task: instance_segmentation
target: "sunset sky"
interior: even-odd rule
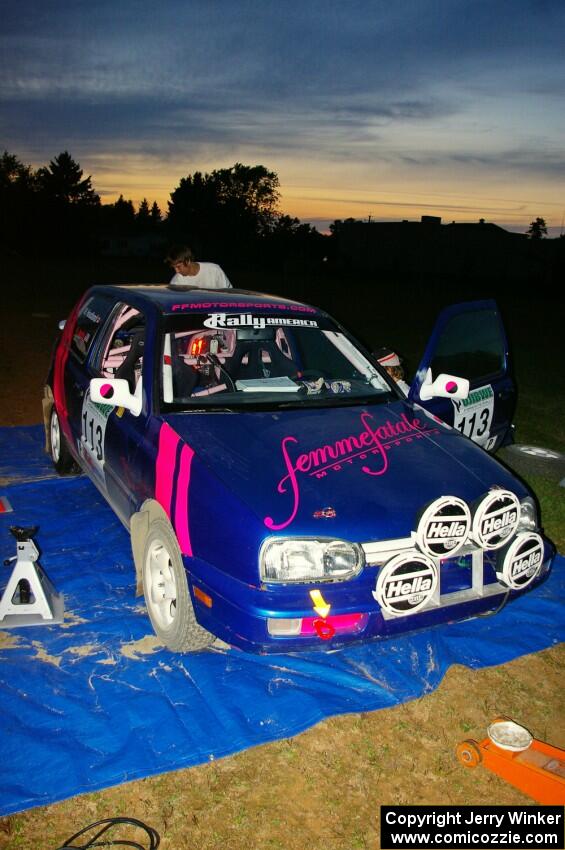
[[[137,204],[145,196],[166,210],[168,197],[183,175],[232,165],[261,163],[280,175],[282,211],[323,228],[332,220],[349,216],[379,220],[419,219],[422,214],[442,216],[443,221],[476,221],[480,218],[523,232],[535,216],[544,216],[554,236],[562,231],[565,212],[565,0],[322,0],[161,0],[1,0],[2,26],[0,33],[0,150],[6,149],[37,168],[67,149],[91,178],[104,203],[114,201],[121,192]]]

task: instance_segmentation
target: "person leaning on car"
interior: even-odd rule
[[[389,348],[383,347],[375,353],[376,358],[403,393],[407,396],[410,389],[409,385],[405,382],[405,375],[401,360],[398,354]]]
[[[174,269],[175,274],[168,285],[173,286],[193,286],[208,289],[217,289],[232,288],[231,284],[221,267],[215,263],[195,261],[193,250],[187,246],[180,246],[171,250],[166,258],[166,262]]]

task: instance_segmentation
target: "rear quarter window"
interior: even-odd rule
[[[84,304],[77,319],[71,342],[71,351],[77,360],[81,363],[85,361],[98,331],[105,321],[112,308],[113,302],[105,295],[92,295]]]

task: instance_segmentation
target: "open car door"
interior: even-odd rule
[[[420,405],[489,451],[493,451],[512,441],[511,424],[515,409],[516,397],[515,387],[510,374],[507,338],[496,303],[492,299],[454,305],[445,309],[439,316],[409,391],[409,400]],[[469,380],[469,396],[465,399],[438,397],[423,401],[422,385],[430,382],[430,369],[432,381],[442,372]]]

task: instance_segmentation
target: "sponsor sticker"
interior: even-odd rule
[[[288,502],[288,496],[292,496],[292,507],[290,512],[287,504],[286,517],[279,521],[271,516],[264,517],[264,523],[269,529],[277,531],[287,527],[295,518],[300,507],[301,493],[301,479],[304,474],[321,480],[334,472],[340,473],[358,462],[362,473],[371,477],[378,477],[385,474],[389,467],[389,452],[391,448],[408,444],[417,439],[422,439],[422,434],[434,433],[432,429],[422,429],[418,418],[409,419],[404,411],[399,419],[379,423],[365,410],[360,417],[364,431],[340,436],[337,440],[314,447],[303,449],[296,436],[288,435],[281,440],[281,447],[286,473],[279,481],[276,489]]]
[[[447,556],[451,556],[465,544],[468,538],[471,527],[471,518],[470,511],[466,503],[457,497],[448,496],[437,499],[425,510],[419,522],[416,537],[419,548],[427,554],[435,558],[443,558]]]
[[[212,329],[223,328],[236,328],[240,327],[245,328],[262,329],[273,326],[286,326],[312,328],[317,328],[318,324],[316,320],[281,316],[273,316],[267,317],[254,315],[249,313],[241,314],[213,313],[208,316],[203,322],[204,326]]]
[[[426,556],[416,552],[410,552],[395,556],[380,569],[375,590],[371,593],[382,609],[390,616],[404,616],[416,613],[432,600],[437,588],[439,577],[438,569],[432,560]]]
[[[492,422],[494,406],[494,393],[491,385],[487,385],[469,391],[467,399],[452,399],[454,410],[454,420],[453,427],[480,445],[486,447],[490,440],[490,431]]]
[[[517,590],[522,589],[529,585],[538,574],[543,563],[544,546],[542,538],[537,533],[522,533],[511,543],[504,556],[501,570],[496,571],[498,579],[509,587]]]
[[[101,318],[100,316],[89,308],[87,308],[84,313],[84,316],[94,323],[94,324],[98,324],[100,322]]]
[[[517,529],[520,516],[520,504],[516,495],[509,490],[497,489],[490,492],[479,505],[474,515],[472,535],[473,539],[481,548],[491,550],[497,549],[505,545]]]
[[[79,453],[87,462],[92,470],[103,476],[104,466],[105,432],[108,418],[114,407],[110,405],[99,404],[92,401],[90,395],[90,389],[88,389],[84,397],[81,422],[82,430],[79,446]]]
[[[219,309],[245,309],[250,310],[257,309],[263,311],[269,310],[288,311],[303,313],[314,314],[318,312],[315,308],[309,306],[296,303],[287,304],[281,303],[258,302],[254,303],[247,301],[239,302],[235,301],[207,302],[202,303],[197,301],[191,303],[173,304],[171,308],[171,312],[188,310],[197,311]]]

